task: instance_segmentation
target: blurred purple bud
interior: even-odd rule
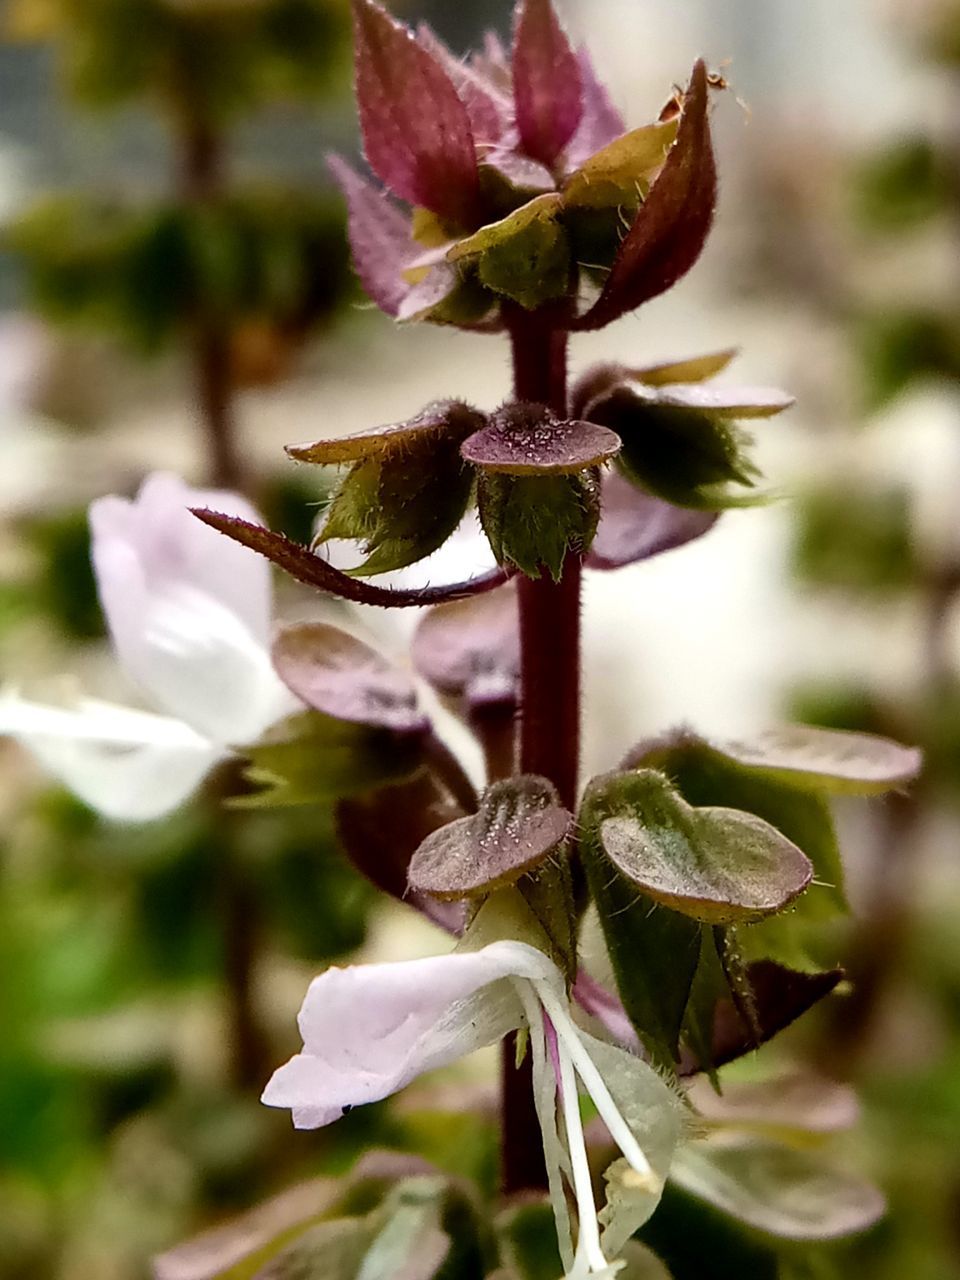
[[[580,63],[561,26],[550,0],[519,0],[516,12],[513,57],[513,75],[516,118],[522,144],[528,155],[551,167],[579,127],[583,115],[584,97]]]
[[[340,156],[330,155],[327,162],[329,168],[345,197],[348,209],[348,232],[354,266],[364,290],[373,302],[388,315],[396,317],[409,289],[401,274],[413,257],[416,248],[411,239],[409,218],[384,193],[358,174]]]

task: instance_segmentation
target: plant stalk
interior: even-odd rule
[[[199,298],[190,337],[196,404],[206,439],[210,482],[219,487],[244,490],[246,477],[238,443],[234,405],[231,345],[229,326],[207,299]],[[201,113],[184,104],[179,114],[182,194],[186,204],[195,208],[212,205],[222,195],[224,152],[222,139],[216,130],[204,120]]]
[[[562,805],[575,812],[578,788],[580,741],[580,623],[581,559],[572,553],[566,559],[560,580],[555,582],[545,570],[537,580],[519,576],[518,591],[521,649],[521,687],[517,758],[521,772],[543,775],[556,786]],[[567,367],[568,315],[563,307],[528,313],[517,307],[506,312],[512,347],[515,398],[544,405],[562,420],[568,413]],[[515,1037],[509,1037],[503,1044],[501,1166],[503,1193],[547,1188],[542,1144],[533,1098],[532,1066],[529,1052],[517,1068]]]

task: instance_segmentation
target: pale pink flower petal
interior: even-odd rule
[[[168,713],[178,717],[217,744],[242,744],[257,738],[267,726],[296,707],[271,668],[268,652],[271,598],[270,565],[204,525],[190,513],[190,506],[216,506],[247,519],[258,519],[248,502],[234,494],[192,490],[173,475],[155,474],[144,483],[135,502],[109,496],[91,505],[94,564],[101,600],[118,657],[130,675]]]
[[[223,752],[179,721],[82,697],[66,706],[32,701],[9,689],[0,696],[0,734],[8,734],[27,748],[44,768],[100,814],[117,821],[146,822],[161,817],[181,804],[196,788]]]
[[[404,962],[329,969],[312,983],[298,1018],[305,1050],[276,1072],[263,1093],[263,1101],[271,1106],[291,1108],[297,1128],[314,1128],[330,1123],[352,1107],[376,1101],[397,1091],[423,1072],[441,1067],[476,1049],[497,1041],[523,1021],[522,1010],[509,978],[525,978],[563,985],[558,970],[542,953],[522,942],[500,941],[476,951]]]

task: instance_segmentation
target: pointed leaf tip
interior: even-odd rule
[[[513,57],[513,80],[517,123],[523,148],[532,157],[550,168],[576,132],[583,116],[584,102],[584,86],[580,61],[571,47],[550,0],[521,0],[516,9]]]
[[[442,62],[407,29],[371,0],[353,0],[356,88],[365,151],[371,167],[397,195],[415,205],[421,205],[461,226],[469,226],[475,218],[479,189],[479,174],[469,114]]]
[[[463,583],[415,589],[389,589],[361,581],[338,570],[319,556],[283,535],[239,518],[205,509],[191,508],[192,514],[204,523],[265,557],[298,581],[332,595],[358,603],[381,607],[422,607],[479,595],[504,583],[510,575],[502,570],[496,570]]]
[[[338,155],[332,154],[327,157],[327,164],[347,203],[348,219],[348,235],[354,268],[364,290],[373,302],[388,315],[396,317],[409,290],[402,273],[414,254],[409,219],[383,192],[357,173]]]
[[[684,98],[677,136],[660,173],[624,239],[598,299],[573,327],[582,330],[599,329],[670,288],[691,268],[700,255],[712,224],[717,192],[717,177],[709,124],[709,78],[704,60],[697,60]]]

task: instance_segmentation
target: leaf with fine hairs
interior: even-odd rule
[[[443,400],[430,404],[410,420],[345,436],[327,438],[311,443],[288,445],[285,450],[290,457],[299,462],[328,465],[345,463],[392,455],[401,457],[413,448],[431,452],[446,439],[462,440],[485,425],[488,417],[463,402],[454,400]]]
[[[492,784],[485,792],[477,813],[441,828],[426,839],[414,855],[409,866],[409,882],[412,889],[443,899],[457,899],[490,892],[515,882],[550,858],[570,835],[573,819],[559,804],[554,787],[543,778],[523,775]]]
[[[271,653],[274,668],[287,686],[306,705],[333,718],[401,733],[422,733],[428,730],[430,722],[418,704],[416,687],[409,675],[350,634],[325,623],[308,623],[283,628],[273,642]]]
[[[808,886],[814,870],[807,856],[775,828],[750,813],[727,808],[690,806],[673,790],[665,776],[651,769],[611,776],[604,783],[608,816],[601,821],[599,831],[602,850],[616,869],[650,899],[699,921],[714,924],[741,923],[783,911]]]
[[[336,569],[320,556],[283,535],[236,517],[204,509],[191,509],[194,515],[204,523],[264,556],[298,581],[338,597],[357,603],[389,608],[420,607],[473,597],[502,585],[509,575],[502,570],[496,570],[463,583],[415,589],[388,589],[358,580]]]
[[[443,64],[404,27],[371,0],[353,0],[357,100],[366,156],[372,168],[393,192],[413,205],[422,205],[458,226],[469,227],[475,220],[480,190],[474,139],[467,110]]]
[[[694,265],[702,250],[712,224],[717,191],[717,177],[709,127],[708,74],[701,59],[695,65],[683,102],[677,137],[656,180],[623,241],[597,302],[572,326],[579,330],[595,330],[603,327],[670,288]]]
[[[346,199],[348,214],[348,233],[353,264],[364,290],[373,302],[388,315],[395,317],[409,289],[402,273],[414,255],[409,219],[383,192],[357,173],[339,156],[329,155],[326,163]]]
[[[461,455],[468,462],[486,472],[515,476],[558,475],[574,474],[604,464],[620,451],[620,440],[612,430],[590,422],[560,421],[543,406],[519,403],[508,405],[498,411],[485,426],[467,438],[461,447]]]
[[[533,158],[550,168],[575,133],[583,117],[584,93],[580,63],[565,34],[550,0],[519,0],[515,14],[513,57],[513,82],[517,124],[523,149]]]

